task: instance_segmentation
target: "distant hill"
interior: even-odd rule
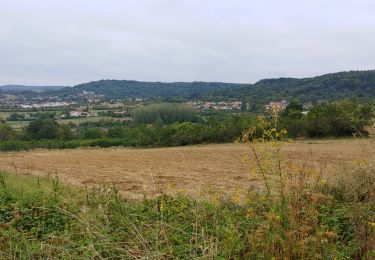
[[[123,98],[130,97],[153,98],[171,99],[175,98],[190,99],[200,98],[212,94],[216,91],[224,91],[228,89],[233,89],[246,86],[246,84],[225,83],[215,82],[175,82],[171,83],[155,82],[146,82],[123,80],[101,80],[82,84],[75,86],[72,88],[65,88],[59,91],[63,94],[73,94],[85,91],[91,91],[109,98]]]
[[[333,73],[315,77],[298,79],[292,78],[263,79],[254,84],[244,84],[213,82],[176,82],[172,83],[154,82],[146,82],[123,80],[105,80],[95,81],[78,85],[71,88],[65,88],[58,91],[63,95],[78,93],[84,91],[93,91],[108,98],[117,98],[136,97],[149,98],[176,99],[245,99],[258,104],[277,99],[293,99],[305,102],[310,101],[314,102],[335,100],[345,98],[363,100],[371,100],[375,99],[375,70],[368,71],[356,71]]]
[[[0,90],[5,91],[37,91],[54,90],[58,90],[64,88],[64,86],[34,86],[16,85],[2,85],[4,86],[0,86]]]
[[[216,95],[230,97],[248,97],[252,100],[263,101],[267,101],[277,99],[293,99],[301,101],[310,101],[314,102],[323,101],[329,101],[341,99],[355,99],[365,101],[370,101],[375,99],[375,70],[369,71],[356,71],[333,73],[315,77],[298,79],[292,78],[266,79],[260,81],[249,87],[241,87],[225,92],[216,92]]]
[[[245,84],[214,82],[174,82],[170,83],[158,82],[147,82],[124,80],[100,80],[65,88],[59,87],[4,86],[0,88],[11,89],[15,89],[39,91],[44,90],[46,94],[64,97],[69,97],[76,96],[83,91],[92,91],[109,99],[119,99],[131,97],[135,97],[155,99],[160,99],[168,101],[182,101],[191,99],[212,100],[221,100],[234,99],[246,101],[252,104],[252,109],[258,109],[271,100],[278,100],[282,99],[293,100],[304,102],[312,102],[329,101],[341,99],[355,99],[361,101],[370,101],[375,100],[375,70],[367,71],[354,71],[334,73],[315,77],[298,79],[292,78],[262,79],[254,84]]]

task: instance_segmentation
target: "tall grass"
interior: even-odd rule
[[[277,259],[349,259],[374,256],[374,244],[375,226],[373,189],[362,193],[362,183],[341,178],[330,184],[322,182],[315,187],[309,184],[292,179],[290,184],[285,184],[283,196],[278,192],[274,192],[270,195],[264,191],[254,189],[246,193],[244,201],[239,199],[239,194],[235,193],[228,197],[218,194],[212,194],[211,198],[206,200],[196,200],[182,194],[171,196],[164,195],[151,199],[132,201],[124,199],[113,186],[96,189],[79,189],[62,186],[56,179],[52,180],[2,173],[0,179],[0,259],[135,259],[206,258]],[[357,170],[369,177],[367,186],[372,189],[369,180],[374,184],[375,169]]]
[[[264,189],[265,198],[277,220],[272,231],[263,237],[264,241],[273,236],[272,243],[266,246],[277,250],[271,254],[283,258],[293,259],[318,258],[326,259],[332,257],[320,252],[332,250],[334,256],[340,258],[353,258],[374,257],[375,251],[375,167],[373,158],[349,168],[347,162],[342,162],[342,171],[328,174],[326,170],[324,161],[319,162],[295,160],[283,157],[282,149],[287,143],[285,139],[287,132],[278,128],[278,122],[280,111],[276,106],[270,110],[270,117],[258,116],[258,123],[247,130],[241,140],[249,145],[250,153],[244,155],[243,161],[249,166],[250,171],[262,181]],[[335,241],[335,246],[329,243]],[[319,155],[310,154],[313,156],[319,157]]]

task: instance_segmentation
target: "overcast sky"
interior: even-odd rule
[[[346,70],[375,69],[375,0],[174,0],[0,0],[0,84],[57,85],[73,85],[84,82],[102,79],[129,79],[147,81],[215,81],[252,83],[263,78],[288,76],[295,77],[304,77]]]

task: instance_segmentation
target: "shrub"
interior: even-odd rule
[[[30,137],[28,138],[36,140],[47,139],[54,139],[58,138],[58,132],[59,130],[57,122],[52,119],[39,119],[37,120],[29,122],[31,123],[27,126],[26,130],[26,134]]]
[[[14,130],[9,126],[4,124],[0,124],[0,141],[7,141],[14,138],[15,136],[16,135]]]
[[[86,139],[96,139],[105,137],[106,133],[107,132],[100,128],[89,128],[84,131],[83,138]]]

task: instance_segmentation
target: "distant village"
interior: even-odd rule
[[[75,105],[77,103],[75,102],[47,102],[43,103],[39,103],[23,104],[19,104],[15,106],[22,108],[23,109],[41,108],[46,108],[59,107]]]
[[[1,95],[0,107],[11,109],[30,110],[37,111],[39,110],[59,108],[70,111],[61,115],[61,119],[65,119],[79,117],[84,117],[97,116],[97,114],[79,109],[76,108],[87,105],[97,106],[111,107],[111,104],[117,104],[131,106],[137,106],[149,103],[152,101],[141,97],[132,97],[122,100],[105,100],[103,96],[99,95],[92,91],[83,91],[79,93],[62,97],[43,95],[39,95],[31,97],[20,95]],[[221,101],[199,100],[186,101],[185,104],[199,110],[235,111],[251,111],[250,103],[237,100],[233,101]],[[283,100],[270,101],[270,102],[264,105],[264,109],[268,110],[272,107],[276,106],[283,110],[288,106],[289,102],[283,99]],[[129,116],[129,110],[125,111],[113,111],[110,116],[115,117],[124,117]],[[303,106],[303,113],[307,115],[309,108],[313,105],[310,103],[305,103]]]

